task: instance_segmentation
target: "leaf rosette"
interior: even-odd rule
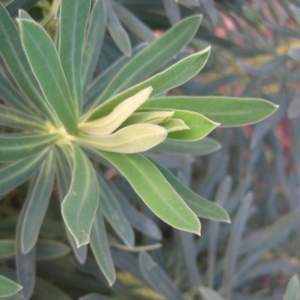
[[[154,148],[169,152],[189,153],[188,145],[200,147],[211,146],[215,151],[219,147],[217,142],[204,138],[218,126],[241,126],[259,121],[274,112],[277,107],[271,103],[261,99],[245,99],[214,97],[165,97],[166,92],[181,85],[189,80],[203,68],[209,56],[210,48],[176,61],[176,57],[189,43],[197,31],[201,21],[201,16],[187,17],[149,45],[141,44],[132,49],[129,40],[117,35],[113,25],[114,13],[108,1],[96,0],[92,4],[91,0],[62,0],[60,7],[58,41],[54,42],[47,32],[24,11],[20,11],[17,20],[19,31],[4,7],[0,2],[0,52],[2,59],[0,73],[0,125],[11,129],[0,136],[0,196],[9,192],[32,177],[28,194],[19,218],[17,237],[17,261],[22,262],[22,257],[33,257],[41,225],[46,212],[56,177],[61,203],[61,209],[66,231],[76,259],[82,264],[86,258],[86,245],[90,243],[93,252],[100,268],[110,284],[114,282],[116,276],[109,249],[103,217],[110,223],[116,234],[129,248],[134,246],[134,220],[128,220],[118,203],[119,191],[103,175],[94,160],[108,167],[113,168],[125,178],[144,202],[158,217],[175,228],[199,234],[201,228],[198,216],[219,221],[229,222],[229,217],[221,207],[186,188],[173,174],[141,152]],[[125,56],[120,58],[103,72],[94,77],[95,70],[103,42],[106,27],[123,48]],[[30,285],[20,279],[19,283],[25,287],[21,292],[31,294]],[[23,272],[21,265],[17,263],[17,268]]]

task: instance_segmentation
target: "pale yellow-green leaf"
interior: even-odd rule
[[[80,130],[88,134],[98,136],[103,135],[107,135],[111,133],[119,127],[133,112],[147,100],[150,95],[152,91],[152,87],[150,86],[125,100],[115,107],[113,111],[109,114],[97,120],[90,122],[83,123],[79,125]]]
[[[191,129],[185,124],[185,122],[180,119],[172,118],[161,124],[159,125],[165,128],[168,132],[174,132],[179,131]]]
[[[129,125],[140,123],[144,123],[159,124],[164,122],[168,120],[174,115],[174,111],[151,111],[147,112],[136,112],[131,115],[122,125],[122,127],[125,127]]]
[[[133,153],[142,152],[150,149],[161,143],[167,136],[167,130],[160,126],[153,124],[136,124],[121,129],[115,133],[111,135],[99,137],[84,136],[80,136],[74,137],[74,141],[75,141],[79,144],[107,151],[121,153]]]

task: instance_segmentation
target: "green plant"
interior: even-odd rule
[[[114,184],[103,175],[107,167],[115,169],[124,177],[152,211],[165,222],[178,229],[200,234],[200,223],[197,216],[229,223],[228,214],[218,205],[205,199],[194,193],[177,180],[169,171],[146,155],[138,154],[152,148],[173,151],[176,146],[182,153],[189,153],[188,145],[201,146],[213,141],[202,139],[218,126],[239,126],[259,121],[274,112],[278,106],[261,99],[244,99],[224,97],[164,97],[164,93],[184,83],[198,73],[208,59],[209,48],[180,60],[162,71],[158,72],[189,43],[198,29],[201,20],[199,16],[184,19],[161,37],[146,47],[142,45],[134,49],[132,56],[107,84],[105,76],[94,77],[94,72],[103,40],[107,13],[105,1],[100,0],[93,2],[85,0],[76,1],[62,0],[59,19],[59,31],[58,54],[55,44],[45,30],[24,11],[19,12],[18,22],[20,35],[4,6],[0,4],[0,52],[5,64],[2,64],[0,122],[3,128],[0,143],[0,196],[5,195],[29,179],[30,185],[17,224],[16,241],[0,240],[1,257],[10,257],[15,254],[18,285],[4,277],[0,276],[1,297],[9,296],[20,292],[24,299],[29,299],[33,294],[35,282],[35,261],[37,253],[55,257],[66,255],[65,245],[38,240],[39,233],[52,193],[56,176],[62,215],[68,236],[77,261],[82,264],[86,261],[89,242],[97,263],[110,285],[114,283],[116,276],[107,239],[103,215],[117,235],[129,249],[134,246],[134,233],[118,202],[122,195]]]

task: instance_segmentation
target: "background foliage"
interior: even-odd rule
[[[143,232],[136,235],[137,245],[153,245],[153,250],[139,246],[130,250],[114,240],[110,241],[112,258],[118,270],[116,283],[109,288],[95,261],[89,258],[83,266],[76,261],[66,245],[52,241],[64,242],[64,232],[57,203],[52,200],[42,225],[40,237],[53,242],[39,242],[37,250],[37,274],[36,285],[32,299],[44,299],[49,295],[62,299],[78,298],[87,299],[124,299],[223,299],[282,299],[288,278],[299,271],[299,263],[297,255],[299,248],[299,185],[300,168],[299,151],[299,54],[299,20],[300,3],[296,1],[239,1],[157,0],[147,1],[124,0],[109,2],[111,9],[111,18],[108,22],[101,55],[96,68],[99,74],[118,58],[129,55],[140,41],[152,42],[159,35],[186,16],[203,14],[202,24],[191,44],[193,48],[182,51],[180,58],[212,44],[211,57],[200,75],[177,89],[171,91],[170,95],[227,95],[265,98],[281,106],[273,116],[254,126],[230,129],[223,128],[210,134],[219,144],[207,139],[207,147],[187,155],[153,152],[151,156],[166,167],[170,168],[182,181],[202,196],[215,201],[225,208],[232,221],[231,225],[202,220],[202,237],[167,227],[144,205],[124,180],[111,171],[106,174],[143,214],[124,204],[122,208],[130,216],[137,216],[136,225]],[[24,185],[15,190],[3,199],[1,205],[1,239],[11,239],[15,234],[16,219],[22,204],[19,195],[25,194],[28,187]],[[28,12],[43,24],[53,36],[56,2],[41,1]],[[14,252],[13,245],[6,243],[1,259],[1,274],[12,279],[15,275],[11,269],[15,262],[8,258]],[[19,8],[27,9],[35,5],[37,1],[15,0],[6,6],[12,16],[16,16]],[[292,277],[285,299],[299,299],[292,292],[297,290],[297,277]],[[218,148],[222,148],[211,155],[203,155]],[[155,243],[163,237],[162,247]],[[92,292],[107,296],[92,295],[83,296]]]

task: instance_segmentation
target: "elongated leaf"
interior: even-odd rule
[[[126,56],[130,57],[132,52],[131,45],[129,37],[127,33],[121,24],[119,20],[111,6],[110,0],[106,0],[107,16],[107,28],[112,38],[122,53]]]
[[[59,134],[46,134],[42,135],[18,135],[14,136],[14,135],[0,136],[0,162],[7,162],[21,159],[32,155],[40,152],[44,149],[52,144],[59,138]]]
[[[19,284],[24,287],[21,292],[24,300],[29,300],[32,296],[35,284],[36,254],[36,249],[35,245],[26,255],[22,251],[22,243],[21,239],[22,235],[22,224],[24,223],[25,213],[27,209],[32,191],[33,193],[34,185],[32,181],[24,204],[23,205],[18,221],[16,235],[16,271]]]
[[[0,276],[0,297],[8,297],[13,295],[20,291],[22,288],[22,286],[21,286],[15,282],[1,275]]]
[[[208,48],[200,52],[187,57],[162,72],[139,84],[117,95],[94,110],[89,117],[89,120],[93,120],[105,115],[112,111],[113,108],[127,98],[132,96],[148,86],[152,86],[153,90],[151,96],[155,96],[178,86],[186,82],[187,81],[200,71],[205,64],[209,56],[210,48]],[[144,55],[147,49],[151,47],[158,42],[155,42],[148,47],[127,64],[119,73],[122,75],[124,70],[128,73],[127,67],[131,66],[131,62],[135,63],[135,60],[139,61],[140,57],[144,58]],[[98,105],[107,99],[105,90],[104,92],[95,105]],[[115,80],[108,86],[107,91],[111,85],[115,84]],[[118,79],[123,77],[115,77]],[[119,81],[118,84],[122,84]]]
[[[106,180],[98,171],[97,176],[101,190],[100,194],[101,200],[102,211],[105,217],[109,223],[123,242],[128,246],[131,247],[134,245],[134,233],[128,221],[124,215],[119,205],[118,201],[108,185]]]
[[[151,161],[158,169],[168,181],[174,189],[182,198],[193,211],[196,215],[203,218],[226,222],[230,222],[229,216],[223,208],[217,204],[211,201],[207,200],[194,192],[188,188],[182,183],[170,172],[162,166],[153,160]]]
[[[33,21],[22,19],[18,19],[20,26],[21,40],[32,69],[39,83],[48,102],[51,106],[59,119],[66,129],[68,133],[72,133],[76,130],[77,124],[75,113],[73,100],[64,74],[54,45],[51,39],[43,28]]]
[[[57,119],[50,107],[46,102],[36,79],[33,74],[30,66],[24,52],[17,30],[13,21],[6,10],[0,2],[0,53],[5,60],[6,64],[18,85],[23,92],[27,97],[27,104],[33,108],[35,106],[47,117],[55,124],[57,124]]]
[[[0,104],[0,125],[25,130],[41,130],[41,129],[45,131],[47,128],[40,120],[28,114],[21,112],[17,110]]]
[[[87,22],[92,0],[76,0],[75,2],[72,0],[61,1],[60,10],[60,34],[59,55],[62,67],[68,83],[73,100],[77,117],[79,116],[82,108],[82,83],[81,79],[82,59],[82,54],[86,29]]]
[[[139,154],[123,155],[98,150],[99,154],[109,161],[129,182],[138,194],[155,214],[167,223],[176,228],[192,232],[198,234],[200,233],[200,224],[198,219],[181,198],[166,180],[156,167],[146,158]]]
[[[106,21],[107,15],[105,4],[105,0],[97,0],[94,4],[90,17],[89,26],[84,47],[82,65],[82,85],[83,95],[85,95],[88,86],[92,80],[92,79],[96,64],[98,60],[102,45],[104,37],[106,25]]]
[[[180,10],[178,5],[175,1],[171,0],[163,0],[163,3],[166,13],[171,24],[173,26],[179,22],[181,18],[180,14]]]
[[[45,158],[48,148],[33,157],[26,158],[17,162],[8,165],[0,169],[0,196],[5,194],[14,188],[25,182],[29,178],[33,175],[40,165]]]
[[[96,213],[91,232],[90,239],[90,244],[98,265],[103,273],[108,282],[110,286],[115,282],[116,278],[116,273],[113,262],[111,256],[106,234],[104,222],[102,215],[101,205],[99,205]],[[102,199],[101,197],[101,201],[103,201]]]
[[[205,287],[202,287],[199,289],[200,293],[205,300],[224,300],[224,298],[223,298],[215,291],[209,288]]]
[[[147,46],[146,42],[135,47],[132,52],[132,56],[130,57],[123,56],[117,60],[109,67],[103,72],[100,73],[98,77],[96,77],[89,87],[87,93],[87,99],[88,99],[84,108],[84,112],[86,112],[89,108],[93,106],[95,101],[99,98],[101,94],[109,83],[124,66],[140,52]]]
[[[191,40],[198,28],[201,20],[200,16],[193,16],[182,21],[170,30],[159,39],[154,42],[140,53],[125,66],[108,86],[95,105],[96,106],[108,99],[119,92],[140,81],[152,74],[162,66],[172,59],[173,56],[180,52],[181,49]]]
[[[289,280],[285,293],[284,300],[298,300],[299,298],[299,279],[297,275],[296,274]]]
[[[237,259],[238,255],[238,251],[241,239],[248,217],[249,213],[249,209],[252,203],[253,199],[253,193],[248,193],[243,200],[241,204],[237,214],[233,221],[233,223],[228,243],[226,253],[224,258],[223,275],[223,283],[222,283],[227,300],[231,298],[232,287],[233,281],[233,276],[235,269]]]
[[[156,39],[153,33],[149,27],[138,19],[136,15],[129,11],[127,8],[120,4],[114,1],[112,1],[112,6],[115,12],[122,23],[141,39],[150,43],[154,41]]]
[[[243,241],[239,250],[239,256],[248,252],[252,253],[258,250],[262,249],[266,249],[266,251],[271,248],[288,235],[295,227],[299,225],[300,219],[300,209],[297,209],[293,211],[278,219],[275,223],[271,224],[260,230],[255,232],[249,236]]]
[[[221,145],[215,140],[211,138],[202,138],[204,139],[198,141],[186,143],[186,142],[174,140],[167,139],[163,141],[163,142],[155,147],[154,150],[157,150],[167,152],[184,154],[191,155],[203,155],[210,154],[220,149]]]
[[[136,153],[146,151],[154,147],[163,141],[167,136],[167,130],[162,127],[158,125],[150,124],[135,124],[121,129],[115,133],[110,135],[101,137],[87,136],[83,136],[75,137],[74,140],[81,145],[112,152],[123,153]]]
[[[146,252],[141,252],[139,256],[139,265],[141,269],[143,276],[152,288],[164,296],[165,299],[181,300],[183,299],[178,290],[176,289],[171,280],[160,266],[152,260],[151,256]]]
[[[15,242],[12,240],[0,240],[0,259],[5,259],[14,256],[15,252]]]
[[[33,248],[37,241],[41,225],[45,215],[53,188],[55,171],[54,154],[52,150],[46,161],[42,165],[38,174],[34,182],[34,185],[28,198],[28,202],[26,206],[26,210],[24,211],[23,222],[21,225],[21,237],[20,235],[21,242],[21,246],[22,252],[26,254]]]
[[[62,243],[56,242],[57,241],[44,240],[40,240],[37,242],[36,255],[37,259],[40,260],[50,260],[62,257],[69,253],[70,249],[69,247]]]
[[[65,223],[75,239],[78,248],[82,245],[89,243],[89,237],[93,221],[99,201],[99,188],[95,172],[91,163],[84,153],[80,149],[77,145],[73,145],[74,155],[73,153],[74,166],[72,174],[72,180],[69,192],[68,193],[62,203],[62,213]]]
[[[56,162],[57,170],[58,184],[58,188],[60,201],[61,203],[67,194],[70,188],[71,182],[71,173],[69,167],[61,153],[56,148]],[[82,264],[86,261],[87,255],[87,245],[83,245],[79,248],[77,248],[76,242],[72,235],[68,229],[68,228],[64,223],[65,227],[65,231],[66,230],[69,241],[76,259],[80,264]]]
[[[111,133],[117,129],[133,112],[147,100],[150,95],[152,91],[152,87],[150,86],[140,91],[135,95],[125,100],[114,108],[112,112],[106,116],[97,120],[90,122],[86,122],[78,125],[80,130],[91,135],[101,136],[102,135],[107,135]]]
[[[141,108],[166,109],[177,109],[188,110],[200,113],[212,120],[221,124],[220,126],[225,127],[240,126],[254,123],[262,120],[275,112],[278,106],[262,99],[246,98],[214,97],[191,97],[182,96],[178,97],[156,98],[150,100],[143,104]]]

